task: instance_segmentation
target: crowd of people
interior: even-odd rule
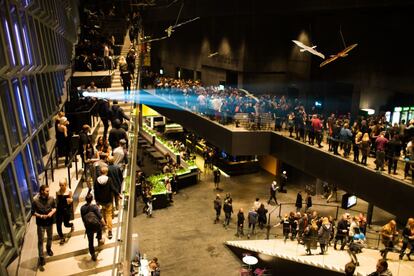
[[[121,198],[121,190],[123,179],[123,171],[128,160],[127,150],[128,144],[128,138],[127,134],[129,118],[115,100],[111,106],[106,99],[99,99],[98,104],[98,111],[104,126],[104,134],[98,138],[95,145],[90,134],[91,127],[85,123],[77,133],[79,137],[78,148],[74,149],[71,142],[73,134],[68,119],[62,111],[55,116],[55,127],[57,143],[57,149],[59,156],[65,156],[65,167],[75,152],[80,155],[84,168],[85,178],[89,187],[85,205],[81,207],[81,216],[84,223],[89,244],[89,251],[93,261],[97,259],[93,242],[95,234],[100,246],[105,242],[102,235],[103,230],[107,229],[107,238],[111,239],[113,235],[112,230],[112,221],[115,211],[119,209],[118,203]],[[45,185],[41,186],[39,194],[35,197],[32,206],[32,212],[35,217],[38,228],[38,240],[39,264],[42,268],[45,263],[43,248],[44,233],[47,233],[46,251],[49,256],[53,256],[52,246],[53,224],[53,218],[56,218],[57,231],[60,239],[60,245],[64,244],[74,230],[74,225],[70,222],[73,218],[73,195],[64,178],[59,181],[59,187],[55,198],[49,195],[49,187]],[[64,235],[62,229],[62,224],[71,230],[68,234]],[[112,127],[108,136],[109,121]],[[94,199],[96,204],[91,203]]]
[[[110,70],[115,68],[114,48],[115,44],[115,38],[113,35],[109,37],[103,33],[101,21],[107,17],[116,17],[115,7],[111,7],[106,11],[99,9],[93,11],[85,8],[81,15],[82,26],[78,44],[76,46],[75,71],[91,71]]]
[[[366,166],[369,157],[374,155],[376,170],[381,171],[385,170],[384,166],[388,164],[388,173],[398,174],[397,168],[400,160],[404,162],[404,177],[412,176],[414,165],[413,143],[414,135],[414,118],[408,122],[404,120],[393,125],[386,120],[384,114],[368,116],[351,117],[350,113],[344,114],[331,113],[328,117],[313,105],[308,112],[300,99],[276,95],[263,94],[255,96],[243,90],[229,87],[221,88],[213,86],[203,87],[199,81],[177,79],[162,77],[158,77],[155,82],[156,93],[192,111],[197,112],[223,124],[235,123],[238,127],[237,113],[247,113],[255,129],[261,129],[261,122],[267,113],[272,118],[275,131],[289,131],[289,136],[298,140],[322,147],[322,143],[326,142],[329,146],[329,151],[336,155],[340,154],[339,149],[343,150],[343,157],[348,158],[353,151],[353,161]]]
[[[273,227],[282,227],[283,238],[286,243],[287,240],[296,241],[304,246],[307,255],[312,255],[312,251],[320,247],[320,254],[326,254],[330,245],[335,250],[347,250],[351,258],[354,265],[359,266],[357,254],[362,252],[363,248],[367,247],[366,233],[367,231],[367,221],[365,216],[361,213],[356,216],[352,216],[348,213],[344,213],[337,222],[332,216],[320,216],[316,210],[311,210],[312,202],[309,203],[310,194],[304,202],[306,206],[303,210],[303,199],[300,191],[298,192],[296,204],[296,212],[286,213],[278,224],[273,225]],[[414,218],[409,218],[405,227],[402,231],[402,235],[398,232],[396,223],[393,219],[381,228],[380,237],[383,247],[380,251],[383,261],[386,262],[388,252],[399,252],[399,259],[403,260],[405,255],[410,262],[411,257],[414,253]],[[240,207],[235,221],[237,230],[236,237],[244,237],[245,223],[247,223],[247,239],[254,235],[256,226],[262,229],[267,225],[267,216],[268,211],[258,197],[256,198],[247,214]],[[223,201],[219,193],[213,201],[215,216],[214,224],[220,222],[221,211],[224,212],[223,226],[227,229],[233,213],[232,198],[229,192]],[[270,187],[270,197],[267,202],[269,205],[271,200],[277,201],[274,190],[278,190],[277,182],[273,181]],[[395,248],[402,241],[401,249]],[[406,251],[410,248],[409,252]]]

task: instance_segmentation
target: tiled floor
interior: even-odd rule
[[[239,208],[243,208],[246,215],[255,198],[259,197],[269,211],[276,207],[272,205],[267,205],[266,202],[269,196],[268,192],[273,176],[263,171],[253,174],[228,178],[223,177],[220,186],[224,189],[219,193],[223,198],[228,191],[232,195],[234,213],[230,225],[226,230],[221,223],[213,224],[214,218],[213,201],[217,193],[214,189],[213,177],[210,170],[202,173],[200,183],[184,189],[174,197],[174,203],[168,208],[154,211],[153,218],[148,218],[140,212],[134,222],[134,229],[139,235],[139,248],[141,253],[145,253],[151,258],[155,255],[159,260],[163,275],[239,275],[239,270],[241,263],[224,244],[227,240],[235,240],[236,227],[235,220]],[[277,195],[278,201],[282,203],[295,201],[297,191],[304,188],[303,184],[293,183],[287,187],[289,193]],[[315,206],[314,210],[318,211],[323,215],[335,215],[337,203],[331,203],[327,206]],[[374,210],[374,221],[386,221],[393,216],[379,209]],[[266,239],[266,229],[259,229],[252,239]],[[270,237],[281,236],[281,227],[271,228]],[[279,221],[277,209],[271,216],[270,223],[275,226]],[[326,200],[316,195],[313,200],[315,204],[326,204]],[[367,202],[359,201],[357,208],[361,210],[366,210]],[[378,227],[372,227],[369,237],[375,239],[378,235],[374,232]],[[295,210],[293,205],[283,207],[283,213]],[[203,167],[201,158],[197,158],[198,167]],[[138,199],[139,206],[138,210],[142,209],[143,205],[142,200]],[[375,246],[376,240],[370,242]],[[358,212],[350,212],[354,215]],[[341,210],[339,214],[345,211]]]

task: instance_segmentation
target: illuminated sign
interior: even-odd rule
[[[402,107],[395,107],[394,110],[394,112],[398,112],[402,111]]]

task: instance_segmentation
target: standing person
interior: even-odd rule
[[[219,193],[218,195],[217,193],[216,198],[213,203],[214,203],[214,208],[216,212],[216,217],[214,221],[215,225],[218,221],[219,223],[219,219],[221,212],[222,205],[221,201]]]
[[[267,223],[267,219],[266,215],[268,211],[264,206],[262,203],[257,211],[258,215],[258,222],[260,229],[263,229],[265,224]]]
[[[61,245],[65,243],[65,238],[62,231],[62,221],[65,227],[71,228],[70,233],[74,232],[74,227],[73,223],[70,223],[71,218],[73,210],[73,206],[72,205],[73,201],[72,192],[68,187],[67,189],[67,183],[66,179],[59,180],[60,189],[56,193],[56,226],[57,230],[60,240]]]
[[[306,198],[306,203],[305,212],[306,212],[311,208],[313,204],[312,203],[312,198],[310,194],[311,193],[307,193]]]
[[[32,215],[36,217],[37,232],[38,242],[39,265],[43,267],[45,265],[45,261],[43,249],[43,242],[45,231],[47,235],[46,251],[49,256],[53,256],[53,252],[51,248],[52,244],[53,230],[53,215],[55,214],[56,210],[55,200],[49,194],[50,190],[48,186],[42,184],[39,189],[39,194],[33,199],[32,206]]]
[[[225,214],[225,220],[223,224],[223,226],[227,229],[228,226],[231,218],[231,214],[233,213],[232,200],[231,198],[226,198],[224,202],[223,209],[223,210]]]
[[[300,212],[302,208],[303,205],[302,200],[302,194],[300,190],[297,195],[296,200],[295,207],[296,205],[296,212]]]
[[[215,190],[220,190],[219,187],[221,173],[218,167],[217,166],[213,173],[214,177]]]
[[[388,161],[388,174],[391,174],[391,170],[393,170],[393,174],[396,175],[397,166],[399,158],[400,158],[402,147],[402,143],[398,134],[395,134],[391,140],[388,144],[387,148],[388,156],[387,155]]]
[[[288,238],[290,234],[292,238],[291,223],[289,219],[289,215],[286,213],[283,218],[281,223],[282,225],[284,240],[285,243]]]
[[[331,236],[332,230],[332,226],[327,217],[324,217],[322,220],[322,225],[319,230],[318,233],[319,240],[321,252],[319,253],[322,255],[326,253],[327,249],[327,245],[329,242]]]
[[[128,70],[121,75],[122,84],[124,91],[124,97],[125,103],[126,103],[130,94],[131,88],[131,83],[132,77],[130,72]]]
[[[410,245],[410,251],[407,255],[407,257],[410,261],[413,260],[409,257],[414,253],[414,218],[409,218],[407,224],[407,225],[404,229],[402,234],[403,236],[403,245],[400,252],[399,259],[402,260],[403,258],[408,245]]]
[[[383,132],[382,131],[378,137],[377,137],[375,141],[376,151],[376,158],[375,162],[376,166],[376,170],[384,171],[385,154],[385,150],[388,143],[388,139],[384,137],[385,133]]]
[[[81,156],[83,163],[86,163],[87,160],[92,158],[94,155],[94,148],[92,144],[92,140],[90,136],[88,135],[91,129],[89,125],[85,124],[82,127],[81,131],[79,133],[79,153]]]
[[[108,132],[109,125],[109,121],[111,116],[109,108],[109,103],[107,99],[99,99],[98,102],[98,111],[99,117],[100,117],[104,127],[104,131],[103,134],[104,140],[106,140]]]
[[[393,250],[394,246],[394,242],[396,241],[398,237],[398,233],[396,229],[396,224],[395,220],[391,220],[385,225],[383,227],[381,231],[381,236],[382,242],[385,247],[384,249],[380,250],[382,256],[384,260],[386,260],[387,254],[388,252]]]
[[[348,218],[346,214],[344,214],[341,219],[337,224],[337,230],[335,238],[334,247],[335,250],[337,250],[337,242],[340,241],[341,241],[341,245],[340,250],[344,250],[345,244],[346,246],[347,236],[348,238],[349,225]]]
[[[303,241],[305,245],[306,249],[307,255],[312,255],[311,249],[315,249],[317,248],[318,228],[316,221],[317,220],[312,220],[311,223],[306,225],[303,232]]]
[[[170,179],[168,177],[165,181],[165,185],[167,193],[169,200],[170,203],[173,203],[173,193]]]
[[[108,159],[108,177],[110,177],[115,187],[118,192],[118,194],[121,194],[123,178],[123,174],[120,166],[116,164],[114,164],[114,160],[115,160],[113,156],[109,156]],[[118,198],[114,198],[114,202],[115,210],[119,210]]]
[[[100,170],[101,174],[96,180],[94,184],[94,189],[96,201],[98,204],[102,206],[102,211],[105,222],[107,226],[108,232],[108,239],[112,239],[112,227],[113,207],[113,203],[114,197],[122,198],[115,187],[112,179],[108,177],[108,167],[102,167]]]
[[[278,188],[277,183],[276,181],[273,181],[270,187],[270,196],[268,202],[269,205],[272,199],[275,201],[276,205],[279,205],[276,197],[276,193]]]
[[[237,216],[237,231],[236,235],[237,237],[242,236],[244,236],[244,231],[243,233],[245,217],[243,212],[243,208],[240,208],[238,213]]]
[[[371,146],[370,144],[371,142],[368,133],[364,133],[361,141],[359,145],[360,146],[362,155],[361,164],[365,166],[367,165],[367,158],[369,155]]]
[[[316,114],[315,113],[312,117],[311,122],[312,129],[313,129],[317,144],[320,149],[323,146],[321,145],[322,139],[322,123],[318,115]]]
[[[258,214],[254,208],[253,208],[249,211],[248,215],[249,231],[248,235],[248,239],[250,239],[250,235],[252,235],[256,233],[254,232],[258,217]]]
[[[97,261],[97,257],[95,251],[93,239],[96,232],[96,237],[98,241],[98,245],[100,246],[104,244],[104,240],[102,237],[102,226],[106,225],[99,208],[96,204],[91,204],[93,197],[91,193],[88,193],[85,198],[86,204],[81,207],[81,217],[85,227],[85,231],[88,238],[88,242],[89,252],[91,256],[93,261]]]

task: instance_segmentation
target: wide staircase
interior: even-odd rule
[[[46,258],[46,264],[43,271],[37,270],[37,275],[75,275],[79,276],[84,275],[112,275],[113,266],[116,261],[115,256],[117,246],[119,251],[119,244],[117,240],[121,229],[117,214],[113,219],[113,238],[108,240],[107,232],[102,232],[105,239],[105,244],[99,247],[95,247],[97,250],[97,261],[92,261],[88,249],[88,241],[85,233],[85,229],[80,214],[80,207],[85,204],[85,197],[88,191],[88,188],[85,181],[81,181],[75,184],[80,185],[77,189],[72,185],[72,191],[77,191],[74,197],[77,202],[75,202],[74,218],[73,222],[76,231],[69,233],[69,228],[62,227],[67,237],[65,244],[61,245],[57,235],[56,226],[54,229],[54,238],[52,248],[54,256]],[[120,72],[116,68],[112,83],[112,87],[108,89],[108,92],[116,92],[123,93],[120,77]],[[125,38],[123,46],[121,51],[121,55],[126,56],[131,46],[128,34]],[[130,114],[131,110],[131,103],[118,102],[124,110],[126,114]],[[103,135],[103,126],[101,122],[97,123],[96,138]],[[58,187],[57,183],[52,183],[50,194],[53,195]],[[65,168],[60,169],[65,171]],[[95,245],[97,246],[96,240]]]

